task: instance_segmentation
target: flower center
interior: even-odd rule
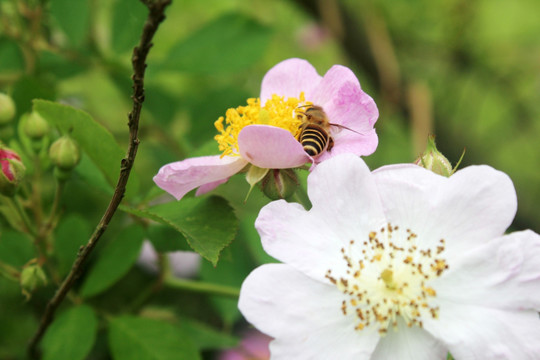
[[[219,145],[219,150],[223,152],[222,156],[230,155],[233,156],[238,156],[239,152],[237,140],[239,132],[246,126],[256,124],[276,126],[290,131],[293,136],[296,136],[302,121],[295,116],[295,111],[299,105],[305,102],[303,91],[298,98],[289,98],[286,100],[281,96],[274,94],[271,98],[266,101],[264,107],[261,107],[260,98],[251,98],[247,100],[247,105],[227,109],[225,117],[220,117],[214,124],[219,133],[215,138]]]
[[[430,280],[438,277],[449,268],[445,260],[440,256],[445,248],[445,241],[441,238],[436,248],[420,249],[417,245],[417,235],[409,229],[403,231],[397,226],[388,225],[377,231],[370,232],[366,240],[359,244],[354,239],[350,241],[348,250],[342,247],[341,251],[347,270],[343,276],[335,277],[329,269],[325,276],[347,296],[341,305],[342,315],[354,318],[355,330],[361,330],[369,325],[377,323],[381,335],[386,334],[390,325],[397,329],[397,319],[400,315],[409,327],[415,325],[422,327],[422,318],[429,317],[438,318],[439,308],[432,304],[437,292],[429,285]]]

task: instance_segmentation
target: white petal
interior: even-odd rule
[[[315,279],[322,279],[330,268],[335,276],[343,274],[346,268],[346,263],[342,258],[341,248],[349,249],[349,243],[352,239],[357,243],[368,238],[369,232],[380,228],[385,222],[380,202],[377,196],[376,188],[368,168],[360,158],[349,154],[337,156],[319,165],[308,177],[308,192],[313,208],[308,212],[298,205],[289,204],[284,201],[273,202],[262,209],[256,222],[256,227],[261,237],[264,248],[272,256],[302,271]],[[361,246],[351,247],[351,251],[361,251]]]
[[[270,346],[273,359],[369,359],[379,339],[378,333],[375,327],[358,331],[354,331],[354,322],[342,314],[340,306],[344,295],[334,286],[321,283],[313,280],[285,264],[268,264],[255,269],[243,283],[239,301],[239,309],[248,321],[260,330],[275,339]]]
[[[444,344],[437,340],[433,336],[423,329],[416,326],[408,327],[405,323],[402,318],[398,318],[398,330],[390,329],[385,337],[381,338],[376,348],[371,360],[385,360],[390,359],[409,360],[427,360],[446,359],[448,351]]]
[[[447,259],[456,256],[460,256],[474,245],[483,243],[503,234],[512,221],[517,208],[516,194],[512,182],[507,175],[488,166],[471,166],[457,172],[449,178],[443,177],[415,165],[400,165],[380,168],[373,173],[383,204],[385,213],[390,222],[401,227],[408,227],[419,236],[419,240],[430,246],[437,244],[440,239],[445,239],[447,245],[444,255]]]
[[[322,221],[328,221],[334,228],[338,228],[347,237],[342,241],[347,242],[361,234],[367,236],[367,231],[375,229],[386,221],[382,206],[374,180],[369,169],[362,159],[351,154],[341,154],[318,165],[308,178],[308,194],[313,206],[311,212]]]
[[[451,266],[447,274],[433,282],[439,297],[456,302],[515,310],[520,309],[533,309],[540,310],[540,235],[530,231],[522,231],[513,233],[493,240],[465,254],[463,258]]]
[[[345,265],[341,258],[340,250],[343,246],[342,237],[334,231],[330,224],[311,214],[298,204],[280,200],[271,203],[262,208],[256,221],[255,225],[261,237],[262,244],[266,252],[273,257],[294,267],[316,280],[324,281],[327,270],[333,269],[334,273],[341,274],[345,269]]]
[[[540,319],[536,311],[505,311],[497,309],[474,306],[467,306],[449,301],[441,303],[440,319],[425,319],[424,328],[441,341],[446,344],[451,354],[457,359],[495,359],[536,360],[540,357]]]

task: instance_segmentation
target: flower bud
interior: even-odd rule
[[[31,264],[23,268],[20,277],[20,283],[23,294],[29,299],[31,293],[39,286],[47,284],[47,278],[44,271],[39,265],[35,264]]]
[[[16,109],[15,104],[11,97],[3,93],[0,93],[0,126],[8,124],[12,121],[15,115]]]
[[[261,182],[261,187],[264,194],[269,198],[273,200],[282,199],[286,199],[293,195],[299,184],[296,173],[291,169],[270,169]]]
[[[0,176],[0,193],[5,196],[12,197],[16,192],[20,183],[24,176],[26,169],[19,155],[11,149],[7,148],[0,144],[0,162],[2,170]]]
[[[32,112],[29,116],[27,116],[24,122],[23,126],[23,130],[25,134],[31,139],[35,141],[36,140],[40,140],[47,134],[49,130],[49,126],[48,122],[44,119],[36,112]]]
[[[453,174],[454,171],[450,162],[444,155],[437,150],[435,143],[435,138],[432,134],[428,138],[426,149],[422,155],[414,162],[415,164],[423,167],[437,174],[442,175],[448,177]]]
[[[69,173],[80,161],[80,151],[77,143],[69,135],[65,135],[55,141],[51,146],[49,150],[49,156],[53,164],[59,169]]]

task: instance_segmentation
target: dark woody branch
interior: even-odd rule
[[[44,312],[38,328],[28,345],[28,352],[31,358],[39,358],[38,345],[46,330],[53,321],[55,312],[60,305],[80,274],[82,266],[93,250],[106,229],[122,200],[125,193],[126,187],[135,159],[139,143],[138,134],[139,123],[142,106],[144,99],[144,78],[146,66],[146,60],[152,44],[152,40],[160,23],[165,19],[164,10],[173,0],[140,0],[147,6],[149,11],[139,43],[133,50],[132,61],[133,73],[132,77],[133,83],[133,104],[128,123],[129,131],[129,144],[126,156],[121,162],[120,174],[114,193],[104,214],[86,245],[81,247],[69,273],[47,305]]]

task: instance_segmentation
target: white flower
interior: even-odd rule
[[[371,173],[362,160],[352,155],[341,155],[320,164],[308,178],[308,193],[313,206],[308,212],[299,205],[281,200],[270,203],[262,209],[256,222],[266,252],[284,263],[263,265],[252,272],[242,285],[239,307],[246,319],[261,331],[273,337],[270,347],[273,359],[445,359],[448,351],[457,359],[540,359],[540,236],[532,231],[524,231],[503,235],[516,213],[517,203],[514,187],[508,176],[487,166],[470,166],[447,178],[414,165],[386,166]]]

